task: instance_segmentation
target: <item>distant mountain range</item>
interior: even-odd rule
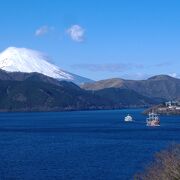
[[[155,99],[143,96],[132,90],[125,89],[111,88],[101,90],[93,91],[83,89],[71,82],[65,81],[59,81],[50,77],[37,73],[5,72],[7,71],[0,70],[0,111],[56,111],[79,110],[106,109],[112,109],[132,107],[141,107],[153,105],[159,102]]]
[[[154,76],[146,80],[128,80],[116,78],[112,79],[103,80],[92,83],[87,83],[81,86],[83,89],[90,90],[99,90],[111,88],[125,89],[132,90],[144,96],[151,98],[161,99],[168,100],[176,99],[180,99],[180,79],[175,78],[165,75],[157,75],[159,76]]]
[[[108,109],[112,109],[136,107],[147,107],[158,104],[167,100],[180,99],[180,80],[166,75],[161,75],[152,77],[146,80],[141,80],[137,81],[133,80],[128,80],[116,78],[94,82],[91,80],[65,71],[49,62],[49,58],[43,54],[36,51],[23,48],[17,48],[11,47],[0,53],[0,111],[58,111],[75,110]]]

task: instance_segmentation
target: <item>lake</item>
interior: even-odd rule
[[[147,163],[152,160],[155,152],[165,148],[170,144],[180,142],[180,116],[160,116],[161,120],[161,127],[146,127],[145,120],[147,116],[141,115],[142,109],[135,110],[131,109],[128,110],[92,111],[74,112],[29,113],[0,113],[0,179],[3,180],[56,180],[54,179],[63,180],[91,180],[112,180],[116,179],[125,180],[133,179],[133,175],[137,172],[143,170]],[[137,120],[132,123],[127,123],[123,122],[124,116],[129,113]]]

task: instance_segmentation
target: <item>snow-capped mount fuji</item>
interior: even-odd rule
[[[60,80],[71,81],[77,84],[81,84],[89,82],[92,82],[92,80],[64,71],[57,66],[49,62],[52,60],[46,55],[40,52],[33,50],[25,48],[23,48],[9,47],[1,53],[0,54],[0,69],[10,72],[17,72],[30,73],[35,72]]]

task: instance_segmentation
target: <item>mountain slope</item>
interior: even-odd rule
[[[97,90],[109,88],[114,88],[127,89],[135,91],[140,94],[146,96],[153,98],[163,98],[168,100],[175,99],[180,99],[180,79],[175,78],[165,75],[158,75],[160,76],[155,76],[150,78],[146,80],[131,80],[117,79],[119,78],[104,80],[92,83],[88,83],[81,86],[83,88],[87,90]]]
[[[77,86],[71,82],[61,81],[59,86],[48,83],[37,81],[31,81],[27,80],[23,81],[5,81],[0,80],[0,111],[56,111],[73,110],[96,109],[101,109],[103,104],[103,107],[107,107],[108,104],[100,98],[95,96],[88,92],[81,89]]]
[[[71,82],[63,81],[59,81],[53,78],[38,73],[34,73],[8,72],[1,70],[0,73],[0,111],[57,111],[72,110],[105,109],[114,109],[128,107],[141,107],[153,105],[159,103],[155,100],[141,95],[131,90],[125,89],[119,89],[113,88],[105,89],[97,91],[89,91],[82,89],[78,86]]]
[[[50,64],[51,59],[43,53],[29,49],[23,48],[10,47],[3,51],[0,55],[0,69],[5,70],[11,72],[24,72],[28,73],[35,72],[40,73],[45,75],[56,79],[61,80],[71,81],[77,84],[82,84],[86,82],[91,82],[91,80],[74,74],[65,71],[61,69],[57,66],[51,63]]]
[[[101,97],[106,99],[114,105],[118,107],[137,107],[141,107],[150,106],[156,104],[158,104],[164,101],[163,99],[157,98],[150,98],[142,95],[132,90],[127,89],[113,88],[107,88],[105,89],[94,91],[94,95],[95,94]]]

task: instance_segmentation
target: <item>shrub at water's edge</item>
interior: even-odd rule
[[[170,146],[167,150],[164,150],[156,154],[154,162],[151,163],[143,173],[136,174],[134,178],[136,180],[179,180],[180,178],[180,144]]]

